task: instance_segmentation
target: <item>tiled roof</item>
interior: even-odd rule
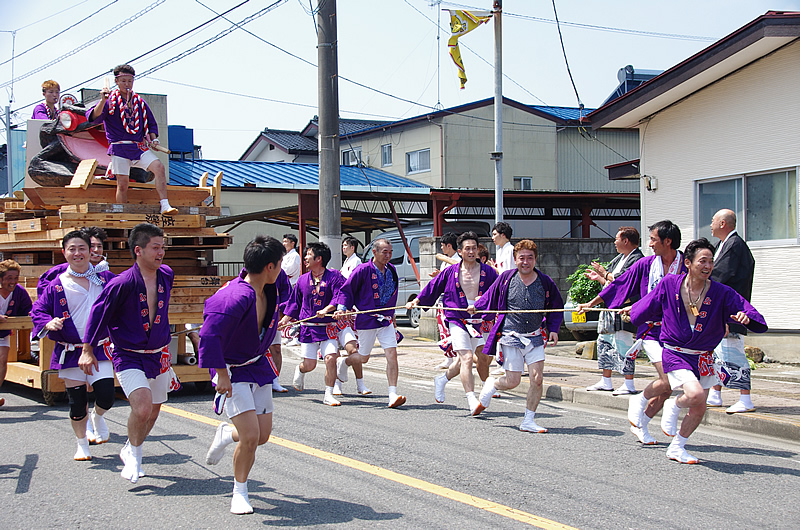
[[[533,105],[530,107],[546,114],[553,116],[561,120],[570,121],[579,121],[581,114],[579,107],[569,107],[547,106]],[[588,108],[583,108],[583,117],[584,117],[595,109]]]
[[[348,135],[363,130],[376,128],[388,124],[393,123],[392,121],[370,120],[351,119],[345,118],[339,118],[339,129],[340,135]],[[311,124],[318,128],[318,117],[316,116],[311,120]]]
[[[274,187],[294,189],[319,189],[319,164],[299,163],[238,161],[195,160],[197,161],[170,161],[169,166],[170,185],[196,186],[203,173],[208,172],[211,177],[223,171],[222,187],[244,187],[245,183],[254,184],[258,187]],[[386,188],[401,189],[405,192],[414,192],[427,193],[429,188],[421,183],[383,171],[371,168],[362,168],[351,166],[340,166],[340,184],[342,188]]]
[[[306,137],[296,131],[280,130],[275,130],[267,129],[261,135],[274,144],[285,149],[292,154],[316,154],[318,150],[317,141],[313,138]]]

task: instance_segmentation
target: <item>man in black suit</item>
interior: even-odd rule
[[[751,298],[755,261],[748,246],[736,231],[736,215],[732,210],[722,209],[713,216],[711,224],[712,235],[720,240],[714,255],[714,267],[711,275],[711,279],[731,287],[747,300]],[[729,326],[729,333],[715,350],[715,356],[722,360],[724,383],[728,388],[740,389],[740,399],[733,405],[726,409],[726,413],[753,412],[755,408],[751,400],[750,367],[744,351],[744,337],[747,333],[746,327],[732,322]],[[721,385],[716,385],[709,393],[707,404],[711,406],[722,406]]]
[[[634,380],[635,361],[626,361],[622,370],[625,380],[623,385],[614,391],[611,376],[615,365],[614,357],[624,357],[628,349],[634,343],[636,327],[628,323],[623,323],[617,314],[610,313],[601,313],[598,329],[598,340],[597,344],[598,360],[598,366],[602,371],[602,378],[594,385],[587,387],[587,391],[611,391],[615,395],[628,395],[637,393],[634,386]],[[633,227],[620,227],[615,239],[615,248],[619,254],[609,263],[607,269],[596,262],[592,262],[592,268],[587,269],[586,276],[590,279],[597,281],[603,286],[625,272],[631,265],[644,256],[639,248],[640,238],[639,232]]]

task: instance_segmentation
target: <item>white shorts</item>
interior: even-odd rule
[[[643,340],[642,345],[646,354],[647,354],[650,362],[653,363],[658,363],[662,362],[662,351],[663,349],[659,342],[654,340]]]
[[[273,340],[271,344],[272,345],[281,345],[282,343],[282,339],[281,332],[277,331]]]
[[[397,339],[395,329],[393,325],[389,325],[381,328],[365,329],[359,329],[358,333],[359,349],[358,354],[364,356],[369,356],[377,338],[383,350],[397,347]]]
[[[98,364],[99,370],[93,370],[93,375],[87,375],[78,367],[59,369],[58,374],[60,379],[67,380],[67,379],[82,382],[86,382],[93,385],[95,381],[107,378],[114,378],[113,362],[109,361],[99,361]]]
[[[474,337],[467,331],[458,325],[450,323],[448,326],[449,327],[452,349],[457,352],[467,350],[474,352],[485,343],[485,336],[478,337]]]
[[[116,373],[117,378],[126,396],[130,396],[132,392],[140,388],[149,388],[152,393],[152,404],[161,404],[167,401],[167,395],[169,388],[171,377],[169,371],[161,374],[153,379],[148,379],[143,371],[138,369],[127,369]]]
[[[300,345],[302,358],[307,359],[318,359],[318,351],[322,353],[323,358],[328,355],[333,355],[338,354],[338,343],[336,339],[329,339],[327,340],[310,343],[301,343]]]
[[[675,390],[682,387],[684,383],[694,381],[699,381],[703,389],[708,389],[720,383],[716,375],[706,376],[701,376],[699,380],[695,374],[690,369],[679,369],[666,373],[672,390]]]
[[[525,366],[533,364],[537,362],[545,360],[545,354],[544,345],[538,346],[531,345],[524,349],[506,345],[502,345],[503,359],[503,369],[506,371],[523,372]]]
[[[10,347],[10,335],[8,335],[8,336],[0,338],[0,347]]]
[[[231,397],[226,399],[225,406],[225,410],[228,417],[232,418],[248,411],[255,411],[257,415],[273,413],[272,384],[260,386],[256,383],[236,382],[232,384],[232,392]]]
[[[338,332],[338,342],[341,347],[343,347],[349,342],[358,340],[356,334],[350,326],[348,326]]]
[[[114,175],[129,175],[131,166],[132,167],[140,168],[146,170],[153,162],[158,160],[157,156],[150,150],[146,150],[138,160],[132,160],[122,157],[111,155],[111,170]]]

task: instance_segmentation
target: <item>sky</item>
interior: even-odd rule
[[[62,0],[0,0],[0,106],[16,111],[11,122],[23,124],[41,98],[41,82],[54,78],[65,92],[77,94],[79,88],[102,88],[105,76],[117,64],[128,62],[137,70],[135,91],[168,95],[168,123],[191,127],[206,159],[237,160],[263,128],[301,130],[317,112],[317,40],[313,10],[320,0]],[[493,96],[493,29],[490,23],[461,38],[461,49],[468,78],[466,88],[460,91],[456,71],[448,55],[449,17],[445,9],[491,9],[492,0],[464,0],[464,4],[419,0],[338,0],[337,5],[339,75],[366,87],[339,79],[340,117],[394,120],[420,115],[439,105],[446,108]],[[649,70],[666,70],[769,10],[800,11],[800,0],[669,0],[555,0],[568,62],[580,99],[588,109],[599,106],[617,86],[617,71],[626,65]],[[526,104],[577,106],[578,99],[570,81],[554,15],[553,0],[504,0],[503,5],[503,95]],[[243,2],[242,6],[194,31],[190,31]],[[222,37],[189,54],[184,53],[222,33]],[[251,21],[229,32],[233,25],[256,15]],[[274,1],[272,10],[260,12]],[[4,126],[0,143],[6,143]]]

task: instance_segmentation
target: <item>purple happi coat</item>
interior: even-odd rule
[[[9,301],[8,307],[5,314],[7,316],[28,316],[32,308],[32,302],[25,288],[18,284],[17,284],[10,295],[11,299]],[[11,330],[0,330],[0,338],[8,336],[11,334]]]
[[[141,369],[148,378],[154,378],[169,369],[169,354],[162,360],[161,350],[169,344],[171,338],[168,315],[170,295],[174,277],[172,269],[166,265],[161,265],[157,272],[157,307],[152,326],[150,324],[146,285],[137,264],[134,265],[109,281],[92,308],[84,341],[96,347],[99,341],[105,338],[106,328],[114,346],[113,351],[114,368],[117,372],[128,369]],[[139,353],[145,351],[154,353]]]
[[[345,282],[345,278],[337,269],[326,269],[319,281],[316,285],[311,271],[301,275],[296,283],[291,297],[284,309],[284,314],[296,320],[304,320],[315,315],[317,311],[330,305]],[[312,319],[309,324],[324,323],[328,326],[310,325],[301,325],[298,340],[302,343],[313,343],[336,338],[339,328],[335,320],[331,317]]]
[[[357,267],[341,287],[339,295],[334,298],[334,303],[350,309],[356,307],[362,311],[380,309],[378,279],[376,266],[370,261]],[[391,325],[395,309],[388,309],[384,311],[356,315],[355,325],[357,330],[368,329],[374,329]],[[389,262],[386,266],[392,273],[394,285],[394,291],[384,307],[393,307],[397,305],[398,287],[398,278],[396,268]]]
[[[268,301],[262,329],[258,330],[256,293],[251,285],[244,280],[246,272],[242,271],[238,277],[228,282],[205,302],[203,324],[200,332],[199,359],[199,367],[220,370],[230,367],[231,381],[265,385],[271,383],[278,375],[278,371],[269,352],[269,348],[277,332],[278,320],[278,307],[281,302],[280,293],[276,284],[267,285],[263,288]]]

